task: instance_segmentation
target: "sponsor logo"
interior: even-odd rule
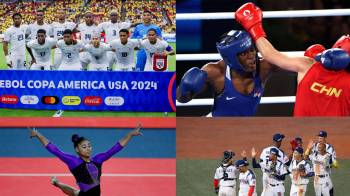
[[[17,104],[18,102],[18,97],[15,95],[5,95],[1,96],[1,103],[6,104]]]
[[[80,97],[76,96],[64,96],[62,99],[62,103],[65,105],[78,105],[82,102],[81,101]]]
[[[85,105],[92,106],[97,106],[102,104],[102,98],[98,96],[86,96],[85,98],[84,96],[83,102]]]
[[[104,101],[106,105],[111,106],[120,106],[124,104],[124,99],[123,97],[115,96],[110,96],[106,97]]]
[[[226,99],[227,101],[235,99],[237,97],[226,97]]]
[[[20,102],[23,104],[32,104],[30,105],[37,104],[39,102],[39,98],[37,96],[33,95],[23,95],[22,97],[21,95]]]
[[[341,95],[342,91],[342,89],[337,89],[333,87],[328,87],[322,84],[315,82],[311,85],[310,89],[315,92],[317,93],[324,94],[328,96],[332,97],[332,96],[337,98]]]
[[[59,98],[56,96],[44,96],[41,98],[41,102],[44,104],[49,105],[55,105],[59,103]]]

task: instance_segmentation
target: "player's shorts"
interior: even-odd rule
[[[26,59],[25,55],[24,55],[13,53],[10,54],[10,59],[12,67],[13,68],[9,68],[9,69],[14,70],[24,70],[28,69],[26,67]]]
[[[79,71],[77,70],[81,71],[82,69],[82,65],[80,63],[79,61],[79,63],[69,64],[62,63],[58,68],[58,70],[70,70]]]
[[[145,71],[154,71],[153,68],[154,67],[150,64],[146,63],[144,70]]]
[[[31,65],[30,70],[51,70],[52,64],[51,62],[45,62],[47,63],[41,62],[37,63],[35,63]]]
[[[116,60],[116,53],[112,51],[108,51],[106,52],[107,58],[107,62],[108,60],[109,67],[113,67],[112,66]]]
[[[58,68],[60,65],[62,61],[62,54],[60,49],[59,48],[55,48],[54,55],[54,69],[58,69]]]
[[[87,64],[89,64],[91,61],[91,57],[89,53],[87,52],[81,52],[80,54],[79,52],[79,57],[81,62]]]
[[[108,71],[108,64],[90,64],[89,68],[87,69],[90,71]]]
[[[116,64],[114,71],[134,71],[135,69],[135,65],[126,65]]]

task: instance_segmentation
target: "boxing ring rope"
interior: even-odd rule
[[[263,18],[286,18],[307,17],[312,17],[333,16],[341,16],[350,15],[350,9],[325,9],[321,10],[301,10],[279,11],[263,11]],[[176,20],[207,20],[228,19],[234,19],[234,12],[223,12],[219,13],[182,13],[176,14]]]
[[[300,10],[278,11],[263,11],[263,18],[285,18],[308,17],[336,16],[346,16],[350,15],[350,9],[325,9],[321,10]],[[219,12],[214,13],[180,13],[176,14],[176,20],[209,20],[230,19],[234,19],[234,12]],[[218,53],[201,53],[199,54],[177,54],[176,59],[178,61],[187,61],[210,60],[220,60],[221,58]],[[292,103],[296,102],[295,101],[295,96],[280,96],[276,97],[262,97],[260,104]],[[181,103],[176,100],[176,106],[208,106],[213,105],[214,101],[213,97],[208,99],[194,99],[187,103]],[[288,51],[286,52],[281,52],[291,56],[303,56],[304,51]]]

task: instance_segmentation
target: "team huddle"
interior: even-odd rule
[[[94,19],[94,14],[91,12],[86,12],[84,16],[84,23],[76,24],[72,22],[66,21],[66,10],[60,9],[57,13],[58,21],[51,24],[44,23],[44,11],[40,10],[36,11],[36,22],[32,24],[26,25],[21,24],[22,20],[21,14],[17,13],[12,15],[13,25],[7,29],[4,35],[3,46],[7,64],[10,69],[17,70],[23,70],[27,69],[36,70],[88,70],[97,71],[101,70],[132,71],[165,71],[167,68],[167,55],[174,55],[174,51],[170,45],[162,39],[161,31],[159,27],[151,23],[153,14],[149,11],[143,11],[143,24],[132,24],[128,22],[120,22],[118,19],[118,11],[114,10],[110,11],[110,21],[98,24]],[[26,48],[30,56],[30,63],[26,63]],[[131,27],[136,27],[130,39],[129,37]],[[138,50],[137,59],[135,63],[134,54],[135,50]],[[52,63],[51,50],[54,49],[54,60]],[[76,33],[80,32],[80,40],[76,39]],[[10,43],[11,46],[10,53],[8,48]],[[101,37],[101,33],[104,33],[105,37]],[[104,42],[100,41],[104,38]]]
[[[334,189],[331,178],[331,169],[338,167],[335,150],[333,146],[326,142],[327,132],[321,130],[318,135],[318,142],[310,141],[304,152],[302,138],[298,137],[290,142],[292,150],[292,154],[288,155],[280,149],[282,141],[285,135],[278,133],[273,136],[273,145],[262,150],[259,161],[256,160],[257,153],[253,147],[251,151],[253,168],[260,168],[262,172],[262,180],[263,188],[261,196],[279,196],[284,195],[286,176],[290,176],[291,185],[290,196],[304,196],[307,191],[308,184],[313,177],[314,187],[316,196],[333,196]],[[249,167],[245,150],[241,154],[243,158],[234,163],[233,158],[235,154],[231,151],[225,151],[220,165],[216,170],[214,178],[214,184],[215,192],[220,196],[232,196],[236,195],[236,179],[239,179],[239,196],[256,196],[256,177],[253,171]]]

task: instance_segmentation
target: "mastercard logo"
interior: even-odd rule
[[[44,96],[41,98],[41,102],[44,104],[49,105],[55,105],[59,103],[59,98],[56,96]]]

